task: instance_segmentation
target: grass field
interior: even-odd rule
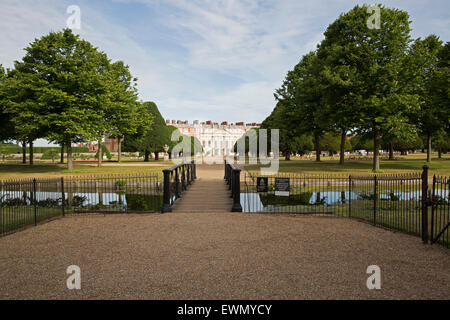
[[[0,235],[9,233],[14,230],[23,228],[29,226],[34,225],[35,221],[38,223],[56,217],[62,216],[62,208],[37,208],[36,215],[33,206],[23,206],[21,207],[6,207],[0,208]]]
[[[372,159],[360,160],[346,160],[344,165],[340,165],[339,160],[335,156],[333,160],[326,156],[321,162],[316,162],[312,160],[293,158],[289,161],[284,160],[280,160],[280,165],[279,172],[294,173],[321,173],[325,174],[330,173],[339,173],[346,174],[357,173],[361,174],[366,173],[372,173]],[[384,173],[405,173],[415,171],[422,171],[422,166],[428,164],[430,174],[445,175],[450,175],[450,155],[443,155],[442,159],[433,158],[431,163],[426,163],[424,156],[414,155],[409,156],[404,156],[400,157],[395,160],[381,160],[380,165],[380,171]],[[265,167],[265,165],[246,165],[246,169],[251,172],[257,170],[261,167]]]
[[[31,166],[27,164],[26,165],[18,164],[0,164],[0,180],[17,179],[42,178],[53,178],[63,176],[79,176],[86,175],[109,174],[137,174],[153,172],[160,172],[165,168],[173,166],[172,162],[157,161],[153,161],[144,166],[143,162],[126,163],[122,165],[118,164],[106,164],[100,167],[95,166],[95,164],[89,165],[79,165],[75,164],[72,171],[67,170],[66,165],[39,164]]]

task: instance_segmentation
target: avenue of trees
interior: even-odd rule
[[[324,34],[325,38],[318,46],[316,50],[304,55],[296,66],[288,72],[282,85],[275,93],[277,104],[271,115],[263,123],[261,128],[280,129],[280,151],[289,159],[290,154],[301,153],[312,147],[316,153],[316,160],[320,161],[321,151],[329,151],[329,142],[339,140],[340,164],[344,164],[344,152],[350,148],[347,136],[354,135],[361,148],[373,150],[373,171],[379,170],[379,152],[381,148],[388,150],[392,159],[394,150],[427,149],[427,161],[431,161],[432,148],[442,151],[450,149],[449,140],[450,123],[449,90],[449,55],[450,43],[443,44],[435,34],[422,39],[411,40],[409,14],[402,10],[380,7],[380,29],[369,29],[366,22],[370,16],[367,6],[356,6],[329,25]],[[362,148],[363,144],[370,147]]]
[[[137,79],[132,76],[127,65],[121,61],[112,62],[104,53],[76,35],[69,28],[58,32],[51,32],[47,35],[33,41],[25,50],[25,55],[22,60],[14,62],[14,68],[6,70],[0,64],[0,141],[17,141],[22,144],[23,162],[26,162],[26,153],[29,149],[30,164],[33,164],[33,144],[36,139],[43,138],[59,144],[61,148],[61,162],[64,162],[64,152],[67,152],[67,162],[69,171],[73,168],[72,153],[72,144],[82,142],[97,141],[98,145],[102,145],[102,140],[105,135],[118,140],[119,144],[118,160],[121,161],[122,141],[125,151],[138,151],[145,154],[144,161],[149,161],[149,153],[155,153],[155,157],[164,150],[165,145],[171,145],[169,130],[155,103],[138,101],[137,86]],[[100,166],[106,149],[102,146],[96,154]]]

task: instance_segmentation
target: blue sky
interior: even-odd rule
[[[76,32],[107,53],[112,60],[122,60],[129,64],[133,73],[139,80],[140,99],[155,101],[166,119],[261,122],[274,108],[273,92],[281,83],[287,71],[299,61],[300,57],[316,47],[328,25],[341,14],[358,4],[375,2],[344,0],[275,0],[271,1],[205,0],[98,0],[92,1],[76,0],[64,1],[0,0],[0,63],[8,67],[23,56],[23,48],[36,37],[64,28],[68,17],[66,10],[69,5],[78,5],[81,10],[81,30]],[[414,38],[434,33],[447,42],[450,37],[450,0],[393,0],[381,2],[389,7],[404,9],[410,13]]]

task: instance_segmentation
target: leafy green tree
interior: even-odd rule
[[[4,83],[6,79],[7,75],[6,71],[0,63],[0,142],[7,141],[15,138],[15,130],[10,114],[6,112],[6,99],[4,87],[5,85]]]
[[[360,150],[373,151],[373,140],[370,133],[366,132],[367,133],[361,133],[351,136],[353,137],[349,140],[352,146],[352,150],[355,151]]]
[[[100,140],[102,132],[106,132],[105,108],[110,105],[108,97],[110,74],[109,75],[110,62],[105,54],[77,35],[73,34],[69,28],[59,32],[51,32],[47,35],[35,40],[25,49],[26,53],[22,60],[15,63],[15,72],[10,89],[17,90],[17,94],[11,101],[8,112],[12,113],[16,122],[16,129],[20,124],[29,126],[26,130],[29,134],[38,131],[46,138],[53,141],[64,142],[67,148],[68,170],[73,169],[72,156],[72,143],[90,140]],[[31,140],[35,136],[21,137]],[[16,120],[16,114],[21,116]]]
[[[234,153],[238,153],[239,152],[238,148],[242,143],[244,146],[245,152],[245,156],[249,156],[252,152],[256,152],[256,155],[251,155],[253,156],[257,156],[260,154],[259,141],[259,132],[260,128],[259,128],[255,128],[248,131],[238,139],[235,143],[233,147],[233,151]],[[254,136],[256,139],[255,138],[256,147],[257,148],[253,149],[254,146],[251,147],[250,144],[251,139],[250,136]],[[267,141],[269,145],[268,150],[270,149],[270,138],[269,136]],[[262,129],[268,129],[266,128],[261,128]]]
[[[284,124],[285,118],[285,108],[284,101],[279,101],[276,106],[270,115],[262,122],[261,129],[268,129],[268,135],[267,140],[268,144],[268,150],[271,150],[271,144],[270,146],[271,138],[271,129],[279,129],[279,148],[286,160],[290,160],[290,155],[298,153],[302,155],[312,150],[313,148],[311,137],[305,134],[298,134],[291,129],[285,128]]]
[[[427,153],[427,162],[431,162],[432,146],[432,137],[444,127],[450,115],[448,108],[448,99],[443,106],[440,97],[435,93],[439,91],[440,78],[444,75],[437,72],[440,60],[439,55],[442,49],[442,43],[436,35],[431,35],[423,40],[419,38],[413,43],[410,54],[417,80],[415,84],[414,91],[419,98],[420,108],[417,114],[414,114],[414,118],[418,120],[419,129],[426,135],[427,139],[426,145]]]
[[[411,113],[418,109],[417,97],[410,91],[408,73],[403,70],[413,66],[407,64],[407,51],[410,40],[410,23],[408,13],[402,10],[380,7],[381,24],[379,29],[369,29],[366,23],[370,15],[367,11],[368,7],[364,5],[355,7],[347,13],[343,14],[327,28],[322,46],[327,48],[327,65],[337,65],[341,64],[345,67],[337,69],[330,68],[328,78],[340,79],[350,83],[351,96],[347,96],[352,107],[355,115],[359,121],[358,126],[371,130],[374,144],[373,171],[380,170],[379,153],[381,133],[385,127],[392,128],[396,122],[401,122],[408,118]]]
[[[326,113],[330,120],[331,127],[340,134],[340,164],[343,165],[345,160],[345,150],[349,147],[347,138],[348,134],[358,126],[359,119],[356,111],[358,107],[356,100],[352,96],[355,74],[358,70],[348,62],[349,56],[337,59],[336,54],[341,55],[340,50],[337,46],[332,37],[327,37],[318,47],[317,55],[322,62],[323,69],[321,73],[323,80],[323,94],[326,108],[321,109]],[[328,143],[323,143],[325,150],[332,152],[330,148],[324,146]],[[335,135],[328,135],[326,139],[329,139]],[[335,148],[333,143],[333,149]]]
[[[37,139],[45,135],[46,129],[40,120],[42,115],[42,109],[38,101],[38,90],[35,85],[39,80],[39,75],[26,73],[21,70],[19,63],[15,63],[16,68],[8,72],[7,77],[4,78],[2,89],[4,98],[4,113],[8,114],[12,131],[15,139],[22,142],[23,156],[23,163],[26,163],[26,144],[29,143],[30,164],[33,164],[33,142]]]
[[[155,160],[159,160],[159,152],[164,152],[164,146],[170,144],[169,130],[155,103],[153,102],[143,102],[139,113],[147,118],[152,118],[153,120],[150,126],[140,126],[137,129],[135,134],[131,135],[125,135],[124,146],[128,151],[139,151],[145,153],[144,161],[148,162],[151,151],[155,153]]]
[[[172,159],[172,152],[175,147],[181,143],[182,144],[180,150],[189,150],[189,154],[188,156],[192,155],[196,155],[196,152],[203,152],[203,147],[201,143],[197,138],[193,136],[189,137],[190,136],[183,135],[179,129],[174,126],[169,125],[168,128],[170,140],[168,152],[169,154],[169,158]],[[178,156],[183,152],[180,152]]]
[[[389,150],[389,160],[394,160],[394,151],[399,151],[403,154],[410,150],[415,150],[423,148],[423,143],[421,137],[416,133],[410,133],[412,134],[396,136],[388,134],[382,136],[381,141],[381,145],[384,149]]]
[[[106,156],[108,160],[112,159],[112,156],[110,152],[107,147],[106,147],[104,143],[101,144],[101,148],[99,151],[98,149],[95,156],[97,159],[101,156],[106,155]]]
[[[305,134],[312,134],[314,138],[314,146],[316,153],[316,161],[320,161],[320,139],[330,126],[329,119],[323,97],[323,79],[321,75],[322,62],[318,58],[317,53],[313,51],[302,57],[301,61],[295,66],[294,70],[289,71],[283,83],[282,87],[275,91],[275,98],[284,105],[283,110],[283,115],[284,121],[281,128],[288,130],[298,136]]]
[[[341,135],[335,134],[337,133],[329,132],[331,133],[326,133],[321,140],[321,150],[327,150],[330,156],[331,156],[339,151],[341,151],[342,144],[341,139]],[[344,152],[352,149],[352,146],[349,140],[347,140],[347,136],[345,134],[345,140],[343,145],[344,147]]]
[[[124,135],[132,135],[137,133],[139,127],[149,127],[152,123],[152,116],[149,112],[140,113],[139,104],[137,101],[137,92],[136,83],[137,79],[133,78],[129,70],[129,66],[125,65],[121,60],[111,64],[109,70],[108,74],[110,78],[107,83],[109,87],[108,92],[108,99],[109,103],[105,111],[105,120],[107,125],[105,134],[109,134],[113,138],[117,138],[118,142],[118,162],[121,162],[121,147]]]
[[[435,147],[438,151],[438,158],[441,159],[442,157],[442,153],[446,153],[450,151],[450,135],[444,130],[439,131],[434,138],[434,143]]]

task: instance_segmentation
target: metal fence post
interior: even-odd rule
[[[196,164],[195,160],[192,160],[193,164],[194,172],[193,171],[194,180],[198,179],[197,178],[196,173]]]
[[[65,216],[65,198],[64,183],[64,179],[65,178],[61,177],[61,199],[62,203],[61,201],[62,216]]]
[[[34,177],[33,182],[33,197],[34,213],[34,221],[35,227],[37,224],[37,207],[36,186],[36,180]]]
[[[175,186],[176,198],[179,198],[181,194],[180,189],[180,181],[179,172],[179,168],[176,168],[175,171]]]
[[[192,184],[191,183],[191,174],[190,170],[191,170],[190,164],[186,164],[186,169],[187,173],[186,171],[187,177],[186,176],[187,184],[188,185]]]
[[[377,197],[378,199],[377,190],[377,186],[378,184],[377,177],[378,176],[374,175],[374,203],[373,218],[373,222],[375,227],[376,225],[376,221],[377,203]]]
[[[423,166],[422,179],[422,239],[425,244],[428,243],[429,238],[428,231],[428,171],[429,167],[426,165]]]
[[[231,190],[232,190],[232,172],[231,165],[229,164],[227,164],[227,176],[228,180],[227,178],[228,189]]]
[[[233,170],[233,187],[232,191],[233,195],[233,201],[232,212],[242,212],[242,207],[240,201],[240,175],[241,169],[238,168]]]
[[[182,169],[181,175],[182,173],[181,181],[182,179],[181,183],[182,181],[182,191],[185,191],[186,189],[185,171],[185,164],[182,164],[181,171]]]
[[[348,179],[349,186],[348,191],[349,189],[349,217],[351,217],[351,207],[352,191],[352,182],[351,175],[349,175],[349,181]]]
[[[164,171],[163,169],[164,179],[164,183],[163,202],[162,213],[171,212],[172,210],[170,204],[170,197],[171,199],[170,190],[170,170],[166,169]]]
[[[227,180],[227,161],[225,158],[224,163],[224,180]]]

